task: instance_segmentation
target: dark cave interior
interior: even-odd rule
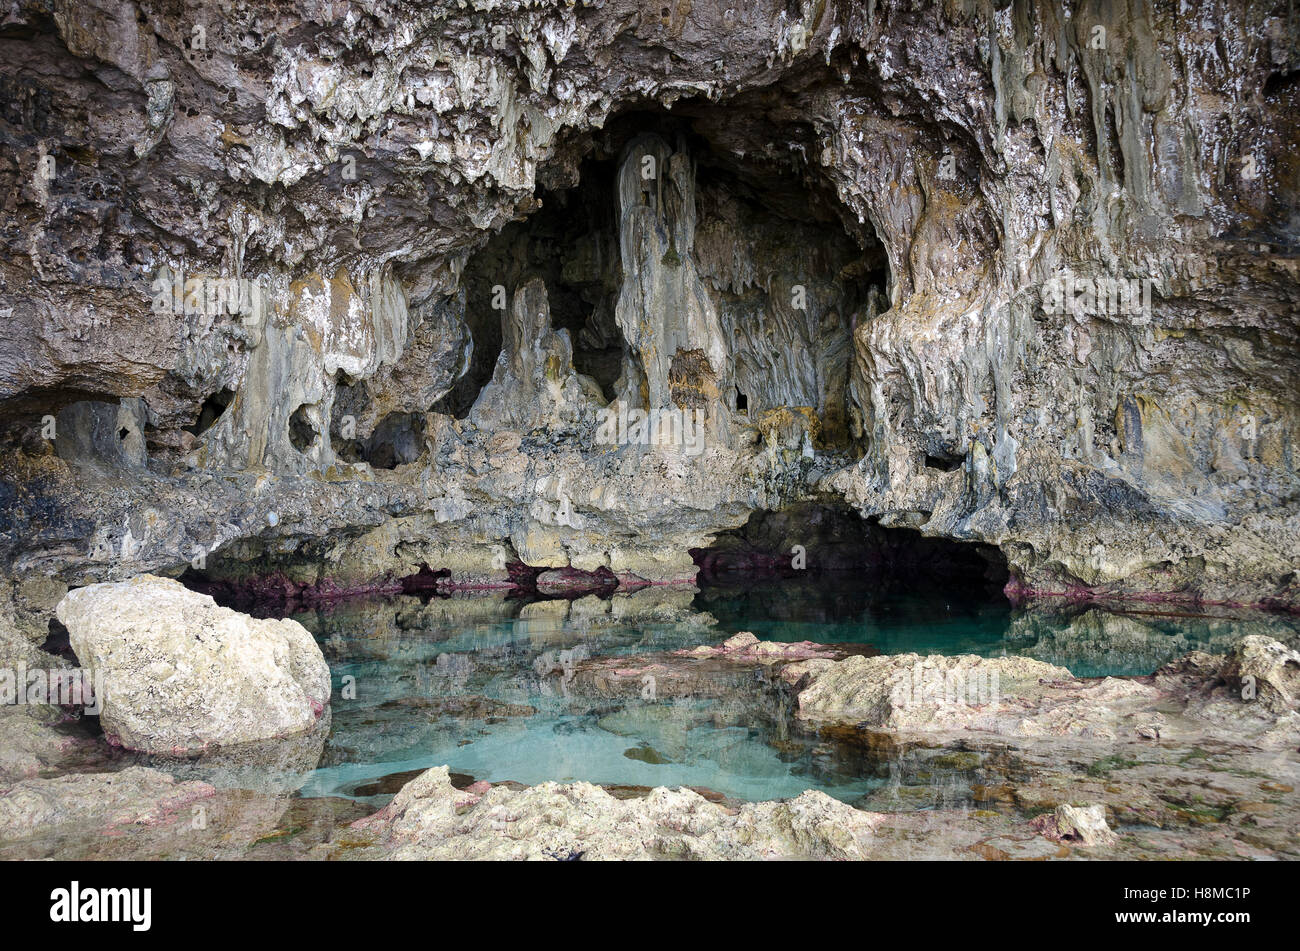
[[[733,411],[755,414],[784,405],[812,405],[819,410],[828,436],[846,444],[847,388],[852,322],[873,291],[884,298],[891,283],[886,256],[869,225],[846,230],[846,214],[828,186],[809,173],[794,143],[777,159],[747,149],[763,149],[756,140],[791,130],[772,121],[748,124],[748,135],[731,130],[714,104],[690,102],[671,111],[632,110],[616,118],[588,143],[586,155],[570,178],[538,189],[539,211],[506,226],[471,257],[463,273],[467,304],[465,318],[473,336],[474,350],[469,370],[433,409],[464,418],[491,375],[501,350],[501,313],[522,281],[538,275],[546,283],[553,325],[566,330],[573,344],[575,370],[593,379],[610,400],[624,365],[624,338],[614,316],[622,282],[616,181],[621,151],[636,135],[652,131],[691,156],[696,172],[696,264],[713,297],[727,339],[731,365],[724,373]],[[797,315],[776,301],[795,287],[809,299],[806,311]]]
[[[920,593],[928,590],[958,592],[973,598],[1004,602],[1002,591],[1010,577],[1005,555],[993,545],[926,536],[914,528],[884,526],[865,519],[848,507],[803,502],[778,511],[757,510],[741,528],[719,535],[713,545],[690,552],[700,569],[698,585],[745,586],[760,578],[814,578],[831,575],[850,575],[861,578],[876,592]]]

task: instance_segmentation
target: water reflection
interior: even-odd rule
[[[742,629],[768,640],[869,644],[883,652],[1022,654],[1068,667],[1078,676],[1143,675],[1190,649],[1221,651],[1245,633],[1264,633],[1295,644],[1299,619],[1250,615],[1190,616],[1174,611],[1127,606],[1123,613],[1079,606],[1027,611],[983,599],[873,592],[847,579],[838,585],[797,579],[751,589],[715,587],[705,590],[660,588],[573,600],[527,601],[491,596],[422,599],[410,596],[364,601],[293,615],[318,637],[334,675],[333,723],[320,763],[300,787],[303,796],[347,796],[380,806],[400,783],[400,775],[444,763],[468,781],[582,781],[619,786],[687,785],[717,795],[751,800],[784,798],[814,787],[852,803],[878,803],[893,798],[898,772],[853,756],[820,738],[794,732],[779,694],[748,671],[728,676],[702,669],[694,688],[668,696],[611,696],[580,674],[587,659],[645,655],[719,642]]]

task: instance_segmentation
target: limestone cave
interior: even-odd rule
[[[349,886],[348,860],[1267,860],[1300,858],[1300,134],[1300,16],[1288,0],[275,0],[11,0],[0,19],[0,859],[28,860],[54,924],[100,921],[99,870],[39,860],[327,860]],[[1070,911],[1090,930],[1118,909],[1114,868],[1093,861]],[[1015,872],[984,872],[951,891],[955,909],[981,914],[1011,894]],[[313,877],[284,875],[241,901],[275,921]],[[929,872],[897,865],[900,886],[927,895]],[[165,913],[164,889],[197,879],[150,864]],[[148,916],[129,889],[114,913]],[[1250,915],[1243,895],[1208,912]]]

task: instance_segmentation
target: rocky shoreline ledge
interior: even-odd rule
[[[261,621],[230,611],[168,579],[148,577],[78,589],[58,607],[78,652],[109,668],[100,702],[103,735],[88,734],[55,706],[0,707],[0,857],[393,859],[530,858],[534,859],[1195,858],[1300,858],[1300,652],[1262,634],[1246,635],[1223,654],[1189,651],[1147,677],[1074,678],[1065,668],[1027,657],[879,655],[861,645],[764,642],[748,632],[696,648],[630,656],[563,657],[565,686],[575,697],[602,701],[643,692],[649,677],[659,704],[709,695],[738,718],[769,717],[816,739],[830,755],[884,781],[855,806],[813,790],[783,801],[741,802],[704,789],[609,787],[582,783],[487,783],[433,768],[393,781],[394,799],[376,812],[358,800],[295,797],[294,787],[254,782],[274,762],[277,775],[305,775],[321,757],[321,729],[328,729],[329,674],[314,639],[293,621]],[[948,807],[914,808],[936,783],[947,787]],[[208,779],[190,778],[200,762]]]

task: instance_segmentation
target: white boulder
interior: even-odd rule
[[[191,591],[174,580],[144,574],[125,582],[95,584],[70,591],[56,607],[56,616],[69,629],[71,645],[82,666],[102,675],[101,720],[107,735],[127,748],[156,753],[183,753],[301,733],[314,727],[329,702],[331,673],[311,633],[293,620],[260,620],[217,605],[211,597]]]

